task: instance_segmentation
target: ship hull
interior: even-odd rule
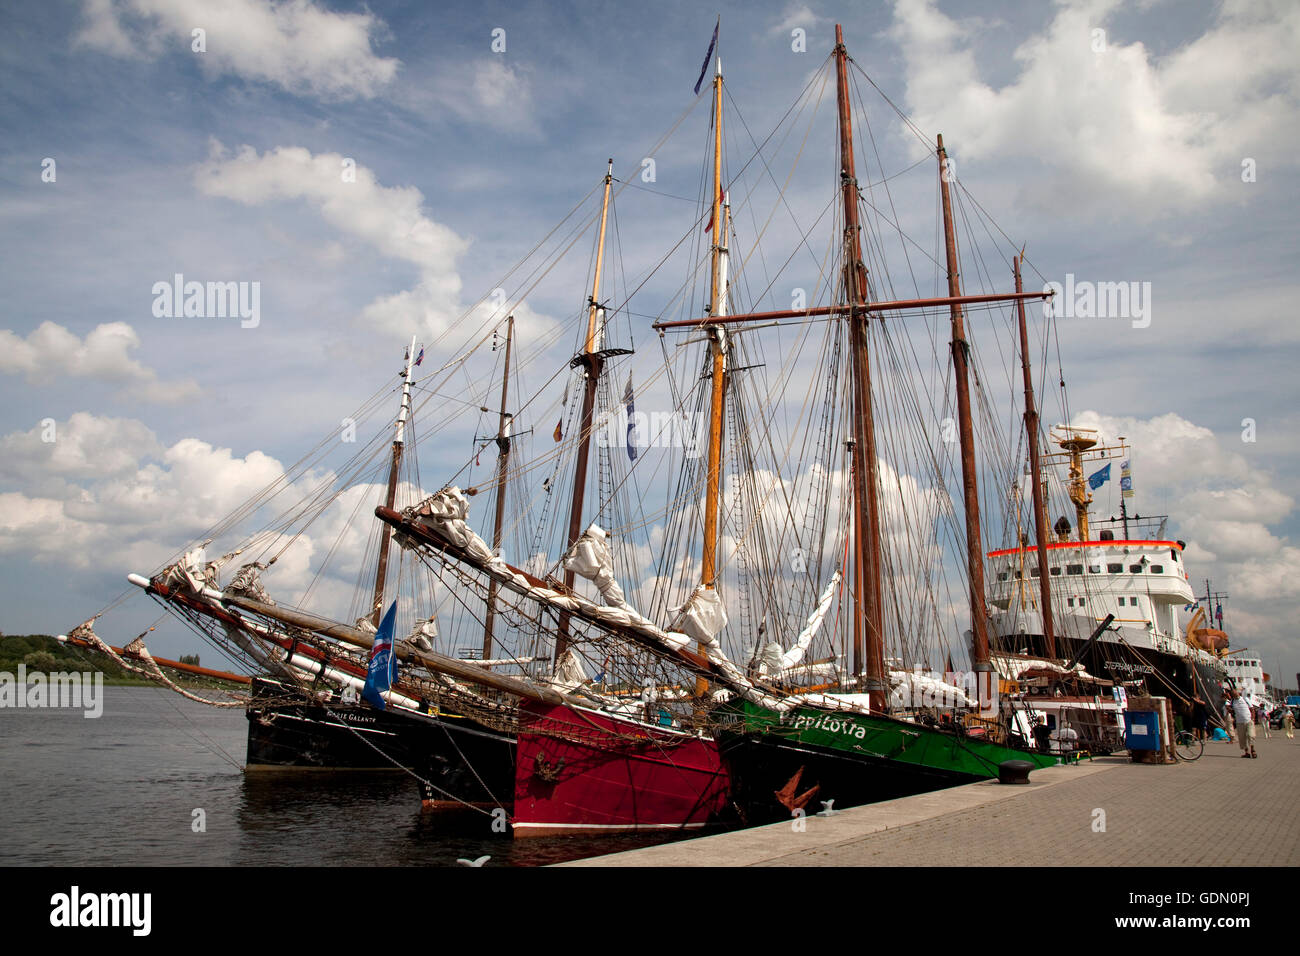
[[[826,801],[838,809],[913,795],[996,777],[1002,761],[1025,760],[1037,767],[1054,766],[1057,758],[882,716],[839,713],[800,708],[783,720],[778,714],[745,702],[739,705],[739,721],[718,736],[733,783],[733,799],[746,823],[757,824],[790,818],[798,812],[817,813]]]
[[[728,820],[730,779],[715,741],[668,729],[659,729],[606,714],[560,706],[530,703],[521,706],[514,797],[514,835],[520,837],[572,834],[697,829]]]
[[[1183,655],[1153,646],[1145,632],[1121,629],[1124,641],[1113,639],[1109,633],[1091,644],[1082,636],[1084,627],[1074,627],[1068,618],[1059,624],[1056,640],[1058,657],[1069,660],[1080,654],[1079,661],[1091,675],[1117,682],[1144,681],[1147,692],[1154,696],[1173,697],[1179,709],[1187,709],[1183,702],[1198,696],[1205,700],[1214,716],[1221,716],[1224,705],[1222,687],[1227,675],[1223,665],[1203,655]],[[1047,657],[1046,641],[1041,633],[1025,633],[1018,631],[997,634],[997,642],[1008,649],[1025,650],[1032,656]],[[1032,628],[1042,619],[1033,613],[1022,615],[1022,620]]]
[[[423,714],[393,709],[381,711],[361,703],[331,702],[327,705],[306,699],[273,680],[254,678],[252,701],[247,712],[249,727],[246,769],[250,772],[301,771],[348,771],[387,772],[411,770],[425,782],[421,788],[426,809],[509,807],[513,787],[514,737],[470,719],[450,714]]]

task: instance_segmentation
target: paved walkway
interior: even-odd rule
[[[572,862],[570,866],[1022,866],[1026,865],[1159,866],[1295,865],[1300,862],[1300,742],[1273,731],[1273,738],[1257,740],[1258,760],[1242,760],[1236,744],[1207,742],[1204,756],[1196,762],[1171,765],[1134,764],[1125,755],[1035,771],[1029,786],[1006,786],[992,781],[846,810],[826,818],[809,816],[801,833],[789,822]]]

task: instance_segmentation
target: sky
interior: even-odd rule
[[[7,4],[0,11],[0,402],[0,630],[63,633],[120,595],[127,571],[148,572],[283,471],[391,377],[412,334],[440,361],[467,341],[457,316],[481,316],[498,279],[598,184],[611,157],[619,185],[620,267],[609,288],[623,295],[696,220],[708,98],[692,93],[716,15],[688,3],[329,3],[318,0],[90,0]],[[1300,672],[1300,650],[1289,621],[1300,594],[1300,536],[1296,294],[1300,8],[1290,1],[974,3],[898,0],[894,2],[721,4],[720,56],[745,133],[761,140],[822,64],[841,21],[853,59],[927,138],[942,131],[961,184],[1028,255],[1028,283],[1134,283],[1143,305],[1120,317],[1068,315],[1056,321],[1043,415],[1062,422],[1056,363],[1067,381],[1070,420],[1130,440],[1138,512],[1170,514],[1169,534],[1184,541],[1195,587],[1227,592],[1225,627],[1282,676]],[[572,351],[568,322],[582,312],[589,242],[515,308],[521,338]],[[188,281],[257,283],[257,309],[229,317],[173,315],[158,293],[179,273]],[[875,96],[870,127],[888,174],[925,160],[922,142]],[[900,179],[901,222],[932,244],[933,172],[915,187]],[[631,318],[661,315],[681,276],[639,290]],[[790,190],[805,229],[832,179]],[[199,649],[191,634],[161,629],[153,651],[170,657]],[[816,281],[787,272],[755,308],[789,308],[786,288]],[[739,167],[753,147],[733,125],[727,159]],[[1097,491],[1097,513],[1118,512],[1117,481]],[[658,138],[688,109],[683,135],[655,152]],[[798,238],[793,218],[774,217],[773,240]],[[468,433],[446,464],[473,453]],[[631,334],[652,342],[648,319]],[[545,383],[540,361],[527,386]]]

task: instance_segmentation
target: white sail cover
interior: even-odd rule
[[[405,641],[420,650],[428,652],[433,651],[433,643],[438,637],[438,629],[435,618],[430,618],[424,621],[417,621]]]
[[[207,583],[205,575],[205,568],[207,564],[205,547],[200,546],[184,554],[180,561],[168,567],[163,573],[163,583],[169,587],[186,586],[193,592],[202,593]]]
[[[632,610],[625,600],[623,591],[614,577],[612,556],[608,544],[608,534],[593,522],[576,542],[564,560],[564,567],[595,583],[606,606]]]
[[[890,670],[891,699],[891,706],[909,708],[933,706],[938,707],[977,707],[979,702],[969,697],[963,688],[946,682],[939,678],[917,671]]]
[[[798,636],[791,648],[782,655],[780,661],[781,670],[793,668],[802,660],[821,624],[832,602],[835,591],[841,581],[841,572],[837,569],[824,591],[817,605],[808,619],[804,629]]]
[[[621,607],[600,606],[577,595],[566,594],[534,583],[522,574],[514,572],[467,524],[468,500],[454,487],[440,492],[403,512],[407,517],[465,551],[472,561],[510,590],[530,599],[635,632],[665,650],[682,650],[697,636],[663,630],[625,604]],[[798,705],[806,703],[816,707],[867,712],[868,707],[849,701],[839,701],[823,695],[777,697],[753,685],[726,657],[715,637],[726,622],[726,614],[714,591],[714,598],[704,598],[694,618],[701,634],[713,635],[708,642],[701,641],[703,651],[722,674],[733,691],[756,704],[786,714]],[[399,534],[396,539],[403,548],[418,547],[417,542]],[[694,604],[701,589],[697,589],[686,607]]]
[[[551,606],[633,631],[667,650],[682,650],[695,637],[657,627],[626,604],[620,607],[599,606],[575,594],[565,594],[537,584],[511,570],[464,521],[470,505],[458,488],[449,488],[404,511],[409,519],[464,550],[471,560],[513,592]],[[803,701],[818,706],[850,710],[866,709],[823,697],[775,697],[754,686],[722,652],[722,647],[713,640],[703,645],[708,658],[722,671],[733,691],[757,704],[785,714]],[[720,601],[715,603],[705,598],[698,618],[707,627],[715,627],[714,636],[728,621]],[[420,544],[400,534],[396,539],[403,548],[414,548]]]
[[[420,522],[481,562],[490,563],[494,558],[492,548],[467,525],[469,505],[468,499],[456,485],[438,492],[418,505]]]
[[[553,680],[549,682],[557,689],[566,692],[587,683],[588,677],[580,659],[574,652],[572,648],[568,648],[557,658]]]
[[[672,609],[675,616],[681,617],[683,630],[698,642],[712,658],[717,636],[726,625],[728,619],[719,593],[702,585],[698,585],[684,604]]]

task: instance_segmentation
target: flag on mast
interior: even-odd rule
[[[1133,496],[1132,480],[1129,461],[1125,460],[1122,464],[1121,473],[1121,481],[1122,497],[1128,498]]]
[[[626,406],[627,422],[626,442],[628,456],[631,461],[635,461],[637,456],[638,438],[636,426],[633,389],[630,375],[629,375],[622,400]]]
[[[393,634],[394,630],[396,601],[394,601],[384,616],[374,639],[365,683],[361,695],[366,701],[382,711],[387,707],[382,694],[391,688],[395,667]]]
[[[714,223],[714,211],[711,211],[710,215],[710,219],[704,230],[707,233],[713,229]],[[726,192],[720,189],[719,192],[719,207],[726,202]]]
[[[720,17],[719,15],[707,53],[698,78],[694,88],[694,93],[698,95],[701,86],[708,69],[709,64],[712,60],[715,47],[718,37],[718,33],[720,25]]]
[[[1090,489],[1095,490],[1110,479],[1110,464],[1108,463],[1105,467],[1101,469],[1089,476],[1088,481]]]

